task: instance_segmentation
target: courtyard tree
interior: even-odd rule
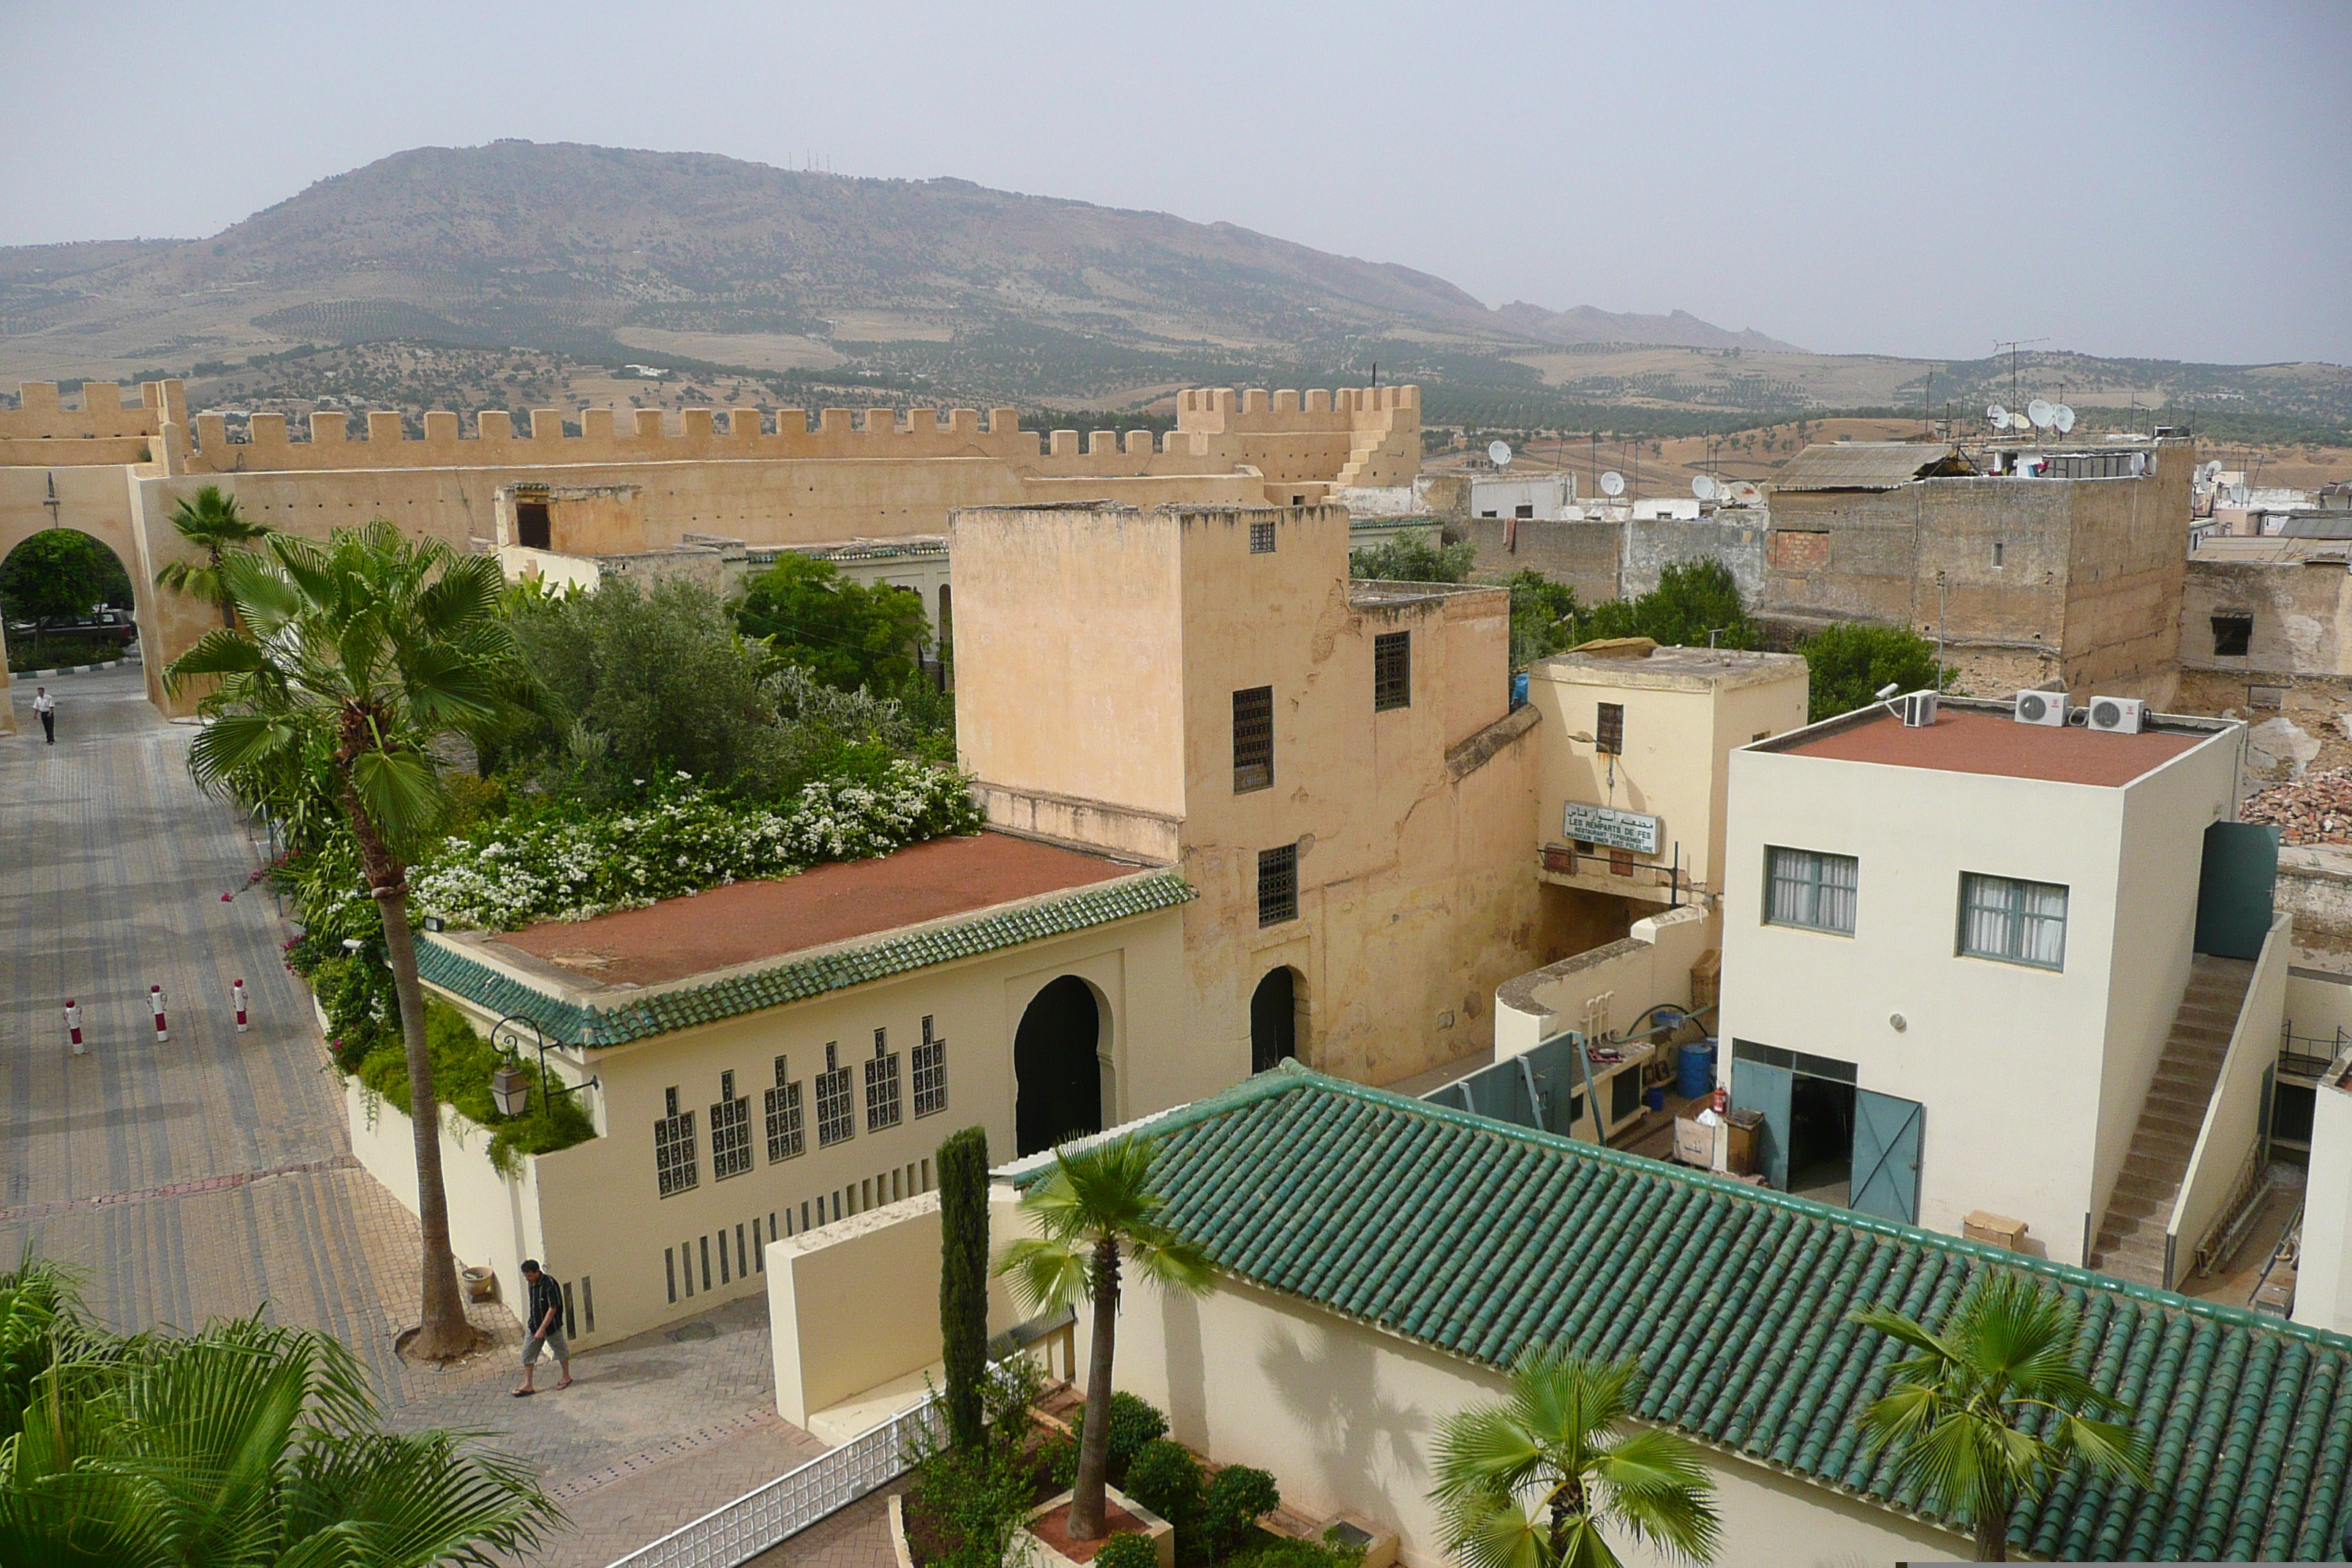
[[[2007,1561],[2010,1521],[2018,1503],[2038,1500],[2052,1481],[2077,1458],[2100,1476],[2149,1485],[2147,1444],[2130,1426],[2130,1410],[2098,1391],[2080,1369],[2080,1312],[2060,1294],[2012,1271],[1981,1273],[1969,1287],[1939,1331],[1888,1308],[1870,1308],[1852,1314],[1852,1321],[1892,1337],[1916,1353],[1895,1365],[1889,1391],[1868,1405],[1861,1416],[1874,1449],[1895,1448],[1902,1479],[1924,1484],[1947,1510],[1973,1527],[1979,1561]]]
[[[1040,1233],[1010,1245],[996,1266],[1025,1305],[1038,1312],[1061,1311],[1087,1300],[1093,1321],[1085,1408],[1068,1530],[1073,1540],[1097,1541],[1107,1534],[1106,1500],[1116,1333],[1123,1261],[1162,1288],[1199,1294],[1209,1287],[1212,1265],[1205,1253],[1166,1224],[1166,1202],[1150,1185],[1154,1144],[1149,1138],[1128,1136],[1090,1147],[1057,1149],[1053,1169],[1024,1192],[1020,1205]]]
[[[123,1339],[83,1321],[69,1276],[30,1259],[13,1275],[0,1274],[0,1331],[10,1332],[8,1360],[38,1360],[17,1401],[0,1406],[0,1563],[105,1563],[175,1568],[308,1563],[383,1568],[511,1562],[544,1543],[563,1519],[526,1463],[445,1431],[384,1431],[363,1369],[348,1349],[322,1332],[264,1325],[257,1318],[217,1321],[189,1336],[160,1330]]]
[[[1633,1359],[1595,1364],[1559,1346],[1528,1349],[1513,1367],[1511,1394],[1502,1404],[1459,1411],[1442,1424],[1433,1450],[1437,1484],[1429,1494],[1443,1512],[1448,1549],[1465,1568],[1612,1568],[1621,1562],[1602,1531],[1609,1526],[1661,1558],[1703,1563],[1711,1561],[1721,1536],[1707,1472],[1696,1446],[1663,1429],[1621,1433],[1640,1388],[1640,1370]]]
[[[1905,691],[1942,689],[1956,672],[1937,663],[1935,645],[1908,627],[1842,622],[1828,626],[1804,640],[1799,649],[1808,664],[1810,721],[1818,721],[1869,705],[1876,692],[1892,684]]]
[[[112,551],[92,536],[71,528],[50,528],[27,537],[0,562],[0,606],[10,620],[36,620],[84,615],[100,602],[130,599],[130,577]]]
[[[170,515],[170,523],[186,543],[205,552],[201,560],[181,559],[169,562],[156,572],[156,586],[210,602],[220,611],[224,626],[233,624],[234,606],[223,576],[222,564],[228,552],[246,548],[268,533],[266,526],[248,521],[240,514],[236,500],[216,486],[204,486],[192,497],[183,498]]]
[[[747,636],[769,639],[778,657],[810,669],[820,680],[845,690],[866,689],[879,695],[898,691],[915,675],[919,647],[929,637],[929,626],[919,595],[887,584],[867,585],[841,578],[832,563],[787,551],[768,570],[751,580],[736,617]]]
[[[1730,570],[1719,561],[1702,557],[1672,563],[1662,569],[1656,587],[1634,598],[1613,600],[1593,605],[1577,616],[1574,635],[1578,641],[1644,636],[1661,646],[1688,646],[1753,649],[1761,639]]]
[[[423,1248],[421,1325],[413,1350],[425,1359],[448,1360],[474,1349],[477,1334],[465,1315],[452,1256],[440,1157],[439,1121],[408,906],[407,868],[443,831],[451,800],[432,748],[449,735],[499,721],[528,699],[530,685],[509,626],[498,611],[502,578],[494,556],[457,554],[437,541],[409,541],[388,521],[336,531],[325,544],[283,533],[269,534],[261,552],[226,553],[220,571],[236,615],[231,625],[209,633],[165,671],[166,689],[176,693],[201,678],[218,682],[200,705],[207,722],[191,744],[190,768],[199,785],[249,801],[284,797],[289,774],[318,770],[356,846],[365,889],[378,910],[408,1068]]]
[[[941,1257],[940,1302],[948,1437],[958,1449],[971,1453],[982,1446],[983,1382],[986,1375],[987,1302],[989,1242],[987,1139],[984,1127],[973,1126],[950,1134],[937,1150],[940,1216]]]

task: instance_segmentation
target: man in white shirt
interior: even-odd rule
[[[47,691],[45,687],[37,687],[37,693],[33,705],[40,719],[45,733],[45,743],[53,745],[55,739],[55,717],[56,700]]]

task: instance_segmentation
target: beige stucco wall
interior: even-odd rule
[[[2195,1266],[2198,1249],[2212,1227],[2223,1218],[2270,1117],[2271,1079],[2278,1061],[2289,964],[2294,947],[2292,917],[2277,915],[2255,968],[2168,1226],[2168,1239],[2176,1260],[2176,1278],[2185,1278]]]
[[[1643,1009],[1659,1005],[1690,1007],[1691,968],[1717,939],[1716,923],[1704,910],[1688,905],[1636,921],[1625,939],[1558,962],[1505,983],[1496,993],[1495,1060],[1523,1055],[1561,1030],[1585,1029],[1588,1002],[1605,995],[1612,998],[1605,1017],[1593,1020],[1604,1030],[1628,1027]]]
[[[1859,1087],[1923,1103],[1920,1223],[1957,1234],[1966,1213],[1981,1208],[2027,1220],[2037,1254],[2079,1263],[2086,1215],[2099,1212],[2177,1005],[2189,959],[2203,826],[2233,809],[2237,742],[2231,731],[2121,789],[1874,764],[1743,748],[1731,756],[1720,1036],[1855,1063]],[[1966,870],[2060,883],[2071,889],[2063,972],[1958,956],[1955,950],[1960,877]],[[1772,845],[1857,856],[1860,863],[1855,933],[1848,937],[1763,923],[1765,848]],[[1718,1069],[1729,1082],[1729,1048]]]
[[[1197,1098],[1233,1080],[1206,1071],[1182,1035],[1181,923],[1177,910],[1164,910],[592,1054],[587,1066],[603,1082],[590,1096],[602,1137],[540,1160],[540,1209],[546,1258],[561,1278],[594,1275],[599,1342],[696,1313],[759,1288],[758,1249],[775,1233],[790,1237],[825,1221],[902,1201],[932,1186],[931,1156],[947,1133],[975,1123],[987,1129],[992,1158],[1010,1158],[1014,1148],[1013,1037],[1029,1001],[1052,980],[1072,973],[1087,981],[1102,1011],[1106,1118],[1114,1121]],[[688,1192],[659,1195],[652,1134],[670,1087],[697,1116],[698,1184]],[[720,1182],[710,1165],[709,1112],[727,1070],[751,1102],[753,1168]],[[780,1055],[801,1087],[805,1152],[778,1164],[767,1159],[763,1098]],[[829,1041],[854,1073],[855,1136],[828,1149],[818,1145],[814,1081]],[[865,1122],[863,1073],[879,1027],[899,1061],[902,1121],[875,1132]],[[914,1116],[911,1054],[926,1015],[948,1045],[949,1098],[944,1112]],[[682,1253],[694,1260],[693,1287],[669,1300],[669,1269]],[[478,1007],[458,1002],[480,1029],[496,1023]],[[708,1288],[699,1273],[704,1243],[714,1247]]]
[[[2345,1081],[2352,1073],[2352,1050],[2337,1058],[2315,1094],[2315,1110],[2306,1181],[2301,1250],[2293,1316],[2295,1322],[2342,1332],[2352,1331],[2352,1090]],[[2303,1034],[2305,1016],[2318,1018],[2326,1005],[2342,1006],[2336,997],[2312,996],[2306,1004],[2305,988],[2340,993],[2344,988],[2291,980],[2289,1005]],[[2352,1023],[2352,1018],[2330,1016],[2328,1024]]]

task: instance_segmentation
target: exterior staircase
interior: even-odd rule
[[[2196,955],[2190,977],[2086,1266],[2119,1279],[2166,1288],[2166,1232],[2253,973],[2252,961]]]

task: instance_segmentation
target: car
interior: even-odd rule
[[[113,643],[126,647],[136,642],[140,632],[131,611],[101,607],[82,615],[43,617],[37,620],[9,622],[5,631],[10,640],[73,638]]]

